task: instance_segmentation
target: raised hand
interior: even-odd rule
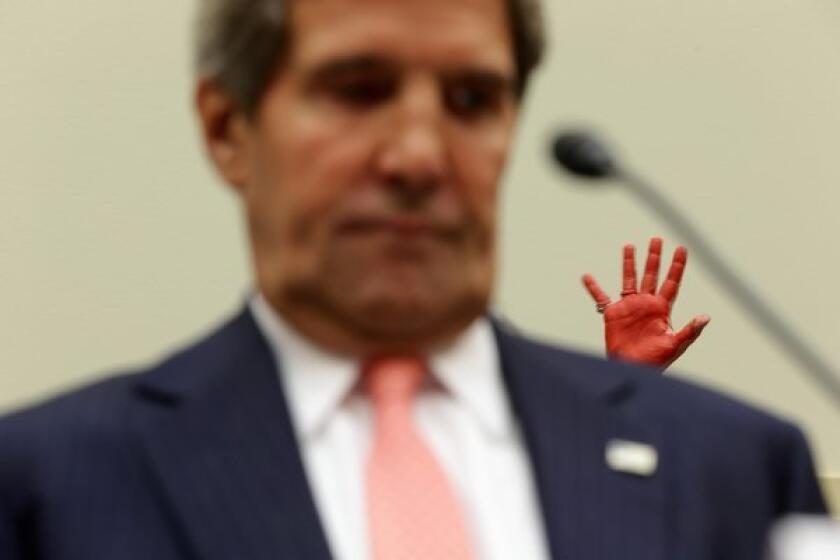
[[[687,260],[687,250],[681,246],[676,249],[667,278],[657,292],[663,239],[653,238],[650,244],[642,285],[637,289],[635,257],[635,247],[631,245],[624,246],[623,259],[623,288],[620,300],[613,303],[590,274],[583,275],[584,285],[597,304],[597,309],[604,314],[606,348],[608,357],[641,363],[665,369],[681,356],[700,335],[711,319],[706,315],[697,316],[678,332],[672,331],[670,319],[671,310],[678,293]]]

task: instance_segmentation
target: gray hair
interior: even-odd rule
[[[196,34],[196,71],[200,77],[214,81],[236,100],[242,110],[249,114],[253,114],[267,85],[291,43],[291,30],[288,19],[288,0],[200,0]],[[517,68],[517,94],[523,95],[532,72],[541,60],[544,48],[544,29],[539,0],[507,0]]]

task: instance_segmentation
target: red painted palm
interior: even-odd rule
[[[634,245],[624,246],[623,261],[623,288],[620,301],[613,302],[590,274],[584,275],[583,280],[585,286],[604,315],[606,350],[610,358],[637,362],[665,369],[681,356],[700,335],[711,319],[705,315],[696,317],[678,332],[671,328],[671,311],[679,290],[687,260],[687,250],[681,246],[676,249],[666,280],[657,290],[663,240],[654,237],[651,241],[641,287],[637,283]]]

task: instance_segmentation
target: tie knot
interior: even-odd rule
[[[417,358],[409,357],[388,357],[371,360],[364,368],[364,376],[367,389],[372,399],[378,404],[399,403],[407,403],[412,401],[428,371],[423,361]]]

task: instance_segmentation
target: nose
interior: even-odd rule
[[[397,101],[378,157],[378,169],[386,185],[407,200],[416,201],[436,190],[445,181],[448,170],[448,156],[445,138],[445,116],[440,94],[433,81],[417,80],[404,86]]]

